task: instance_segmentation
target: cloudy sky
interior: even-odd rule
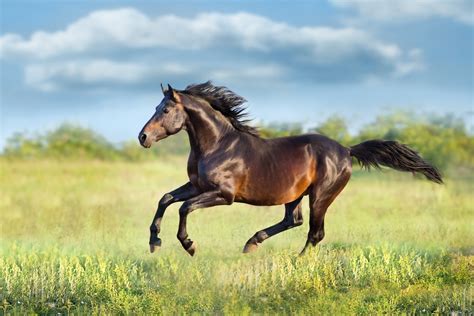
[[[160,81],[181,89],[188,84],[212,79],[217,85],[225,85],[248,99],[251,116],[258,121],[299,121],[311,126],[336,113],[347,118],[353,128],[358,128],[380,114],[392,109],[412,109],[422,113],[457,113],[470,123],[473,119],[473,88],[474,2],[470,0],[417,0],[379,1],[372,0],[266,1],[65,1],[1,0],[0,54],[1,76],[1,121],[0,148],[14,131],[34,132],[50,129],[65,121],[78,123],[93,128],[115,142],[134,138],[161,99]]]

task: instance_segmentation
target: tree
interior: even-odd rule
[[[346,122],[344,119],[338,116],[333,116],[328,119],[312,130],[333,139],[344,145],[349,145],[351,141],[351,136],[350,136]]]

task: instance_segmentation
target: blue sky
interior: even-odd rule
[[[353,130],[369,122],[377,115],[392,109],[406,109],[426,113],[454,113],[464,118],[471,127],[473,116],[473,50],[474,2],[469,0],[409,0],[387,1],[353,0],[283,1],[48,1],[2,0],[0,37],[1,95],[0,148],[13,132],[20,131],[31,133],[52,129],[65,120],[93,128],[115,142],[134,138],[161,99],[160,81],[182,89],[188,84],[212,79],[216,84],[227,86],[247,99],[251,117],[257,121],[298,121],[314,126],[334,113],[347,118]]]

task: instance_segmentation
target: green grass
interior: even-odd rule
[[[162,228],[163,248],[156,254],[148,254],[148,228],[161,195],[186,181],[185,160],[178,158],[149,163],[61,162],[46,161],[14,162],[0,161],[0,234],[0,313],[141,314],[209,313],[354,314],[406,313],[410,314],[453,313],[473,313],[474,243],[472,228],[474,221],[473,180],[447,180],[443,187],[404,174],[388,172],[356,173],[344,191],[329,209],[326,219],[326,237],[320,245],[303,257],[296,256],[306,241],[308,210],[306,198],[304,225],[271,238],[255,254],[243,255],[241,250],[246,240],[258,230],[281,220],[284,207],[257,207],[240,204],[195,211],[188,219],[188,233],[198,244],[196,256],[191,258],[176,240],[178,203],[167,209]]]

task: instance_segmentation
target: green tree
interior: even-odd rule
[[[4,150],[4,155],[11,157],[20,157],[28,159],[40,157],[40,156],[44,155],[45,149],[45,145],[43,140],[39,137],[28,137],[23,133],[16,132],[11,137],[6,140],[6,144]]]
[[[102,136],[92,130],[76,125],[65,123],[56,129],[46,134],[44,138],[46,143],[46,151],[48,156],[57,158],[61,157],[68,158],[79,158],[114,159],[118,157],[118,152],[116,148]]]
[[[312,130],[316,132],[326,136],[337,141],[342,144],[349,145],[351,141],[351,137],[349,133],[346,121],[341,117],[337,116],[333,116],[328,119]]]
[[[303,130],[301,123],[297,122],[272,122],[272,123],[265,125],[259,127],[259,132],[262,137],[266,138],[270,138],[283,137],[297,135],[302,134]]]

